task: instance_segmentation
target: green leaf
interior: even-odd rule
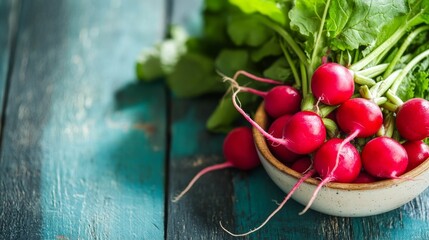
[[[147,82],[156,80],[165,75],[165,73],[162,67],[161,61],[158,53],[154,53],[146,52],[141,55],[145,55],[142,60],[137,61],[135,68],[138,80],[148,81]]]
[[[234,49],[223,49],[219,54],[215,61],[215,68],[220,72],[228,76],[230,76],[234,75],[236,71],[245,69],[248,70],[251,68],[250,62],[250,58],[249,54],[246,50]]]
[[[286,25],[286,20],[285,11],[282,7],[283,5],[274,0],[228,0],[231,4],[236,6],[242,11],[247,14],[259,13],[268,17],[272,20],[282,25]]]
[[[293,80],[292,72],[285,58],[281,58],[277,59],[274,63],[263,72],[264,77],[284,82],[293,83],[294,79]]]
[[[272,38],[257,49],[253,50],[251,53],[251,60],[254,62],[258,62],[262,60],[263,58],[271,56],[278,56],[282,54],[282,50],[279,44],[279,39],[275,36],[272,37]]]
[[[214,63],[212,59],[203,55],[192,53],[187,53],[180,58],[172,72],[169,75],[166,80],[169,87],[174,94],[179,97],[194,97],[209,93],[217,92],[221,92],[225,90],[223,83],[221,81],[220,77],[215,75]]]
[[[189,39],[187,34],[183,27],[177,26],[173,26],[170,31],[171,31],[171,38],[159,43],[154,47],[150,49],[145,49],[140,55],[136,65],[136,71],[138,79],[145,81],[151,81],[160,77],[170,74],[172,70],[183,53],[184,54],[187,50],[186,43]]]
[[[413,98],[423,98],[429,100],[429,58],[427,58],[419,63],[419,64],[415,66],[412,72],[408,74],[399,86],[397,92],[397,96],[404,101]],[[417,54],[420,49],[416,51]]]
[[[227,133],[236,125],[238,121],[243,119],[239,112],[235,108],[232,102],[232,98],[231,94],[226,94],[220,101],[214,111],[206,122],[206,126],[209,131],[223,133]],[[239,98],[241,105],[245,110],[251,107],[257,106],[257,100],[254,95],[243,93],[244,94],[239,94]]]
[[[228,0],[205,0],[204,2],[205,6],[205,10],[207,11],[211,11],[216,12],[223,10],[226,6],[228,2]]]
[[[270,39],[273,35],[273,31],[260,22],[258,18],[253,15],[236,14],[230,18],[230,20],[227,29],[229,35],[234,44],[238,46],[244,46],[242,45],[255,47],[261,45]]]
[[[321,20],[326,2],[326,0],[296,0],[293,8],[289,11],[289,15],[291,27],[291,29],[297,31],[301,34],[305,36],[309,36],[315,34],[319,29]]]
[[[329,10],[329,17],[326,26],[328,33],[328,37],[330,41],[331,48],[342,50],[353,50],[363,46],[369,45],[375,41],[384,25],[389,22],[397,16],[406,13],[407,9],[405,1],[378,0],[377,2],[367,1],[362,1],[354,0],[352,1],[342,0],[332,1]]]

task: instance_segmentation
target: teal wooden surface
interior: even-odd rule
[[[235,169],[227,169],[211,172],[201,178],[189,192],[179,202],[172,202],[173,197],[182,191],[194,175],[203,168],[224,161],[221,153],[222,143],[224,136],[211,134],[206,131],[203,119],[207,119],[218,100],[207,98],[201,98],[194,100],[179,100],[173,98],[171,118],[171,142],[169,176],[169,185],[167,235],[167,239],[231,239],[219,226],[219,221],[233,223],[234,218],[232,209],[233,199],[233,187],[230,180]]]
[[[7,72],[9,60],[10,40],[10,26],[11,24],[9,20],[9,15],[11,11],[11,1],[1,1],[0,4],[0,61],[0,89],[3,97],[4,85],[6,81],[7,77]]]
[[[137,55],[143,47],[150,46],[163,37],[165,29],[165,3],[161,1],[152,2],[130,1],[126,3],[119,1],[74,1],[23,1],[14,67],[11,78],[2,149],[2,182],[9,182],[0,190],[9,196],[2,197],[2,222],[11,221],[11,229],[2,229],[3,238],[26,239],[162,239],[164,235],[164,188],[166,104],[164,86],[159,84],[143,86],[135,85],[134,64]]]
[[[60,1],[7,1],[0,1],[0,94],[6,93],[6,108],[2,111],[5,121],[2,125],[0,159],[0,239],[235,239],[220,229],[219,222],[234,232],[247,231],[260,224],[285,196],[272,182],[262,168],[247,172],[229,169],[208,173],[177,204],[171,201],[197,172],[207,166],[224,161],[221,150],[224,135],[208,133],[205,129],[205,121],[217,103],[218,95],[195,99],[179,99],[171,95],[162,83],[142,84],[136,83],[133,66],[139,52],[164,38],[168,19],[184,26],[193,34],[198,34],[201,24],[200,13],[202,0],[140,1],[100,0],[92,1],[76,0]],[[376,216],[361,218],[343,218],[329,216],[312,211],[300,216],[303,206],[291,200],[264,228],[243,239],[429,239],[429,189],[420,196],[397,210]],[[16,38],[12,30],[17,27]],[[8,80],[7,70],[12,70]]]
[[[6,90],[8,70],[9,70],[10,66],[9,62],[12,55],[14,55],[10,53],[14,50],[14,44],[16,36],[18,20],[19,8],[19,1],[5,0],[0,2],[0,107],[0,112],[3,113],[4,97]]]

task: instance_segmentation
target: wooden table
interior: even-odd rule
[[[247,231],[261,223],[285,196],[271,181],[262,168],[249,172],[240,172],[232,169],[210,173],[201,179],[179,203],[172,203],[171,198],[180,191],[196,172],[206,166],[223,161],[221,151],[223,135],[211,134],[205,130],[205,121],[217,103],[217,98],[179,99],[173,96],[161,82],[146,84],[137,83],[134,72],[134,63],[141,50],[163,39],[169,21],[197,28],[201,0],[152,1],[94,0],[72,0],[54,1],[40,0],[24,1],[2,0],[0,4],[0,94],[1,104],[0,194],[0,239],[233,239],[219,227],[219,221],[232,230],[239,232]],[[311,211],[300,217],[298,213],[303,207],[292,200],[264,228],[248,237],[248,239],[429,239],[429,189],[420,197],[398,209],[382,215],[363,218],[332,217]]]

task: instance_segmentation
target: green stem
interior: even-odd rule
[[[395,129],[395,116],[394,118],[393,113],[390,113],[386,115],[385,120],[384,126],[385,130],[385,134],[384,135],[388,137],[392,137]]]
[[[392,73],[385,79],[384,80],[379,82],[370,89],[375,97],[379,97],[383,96],[386,92],[392,85],[399,75],[402,70],[397,70]]]
[[[315,100],[313,95],[311,94],[305,94],[307,95],[303,95],[303,99],[301,105],[301,110],[304,111],[314,111],[314,106]]]
[[[337,106],[329,106],[328,105],[320,107],[319,112],[318,114],[322,117],[326,117],[332,112],[339,107]]]
[[[429,30],[429,26],[425,25],[427,26],[423,26],[416,29],[408,35],[408,36],[404,41],[400,48],[391,62],[388,67],[383,76],[385,78],[390,75],[393,71],[393,70],[397,63],[400,59],[405,51],[417,35],[418,36],[421,32]]]
[[[360,74],[358,75],[364,76],[370,78],[376,77],[377,76],[383,73],[387,69],[389,65],[388,63],[383,63],[385,64],[380,64],[372,67],[366,68],[366,69],[355,72],[355,74]]]
[[[395,93],[390,90],[389,89],[386,93],[386,96],[389,101],[398,106],[400,106],[404,103],[403,102],[399,97],[395,95]]]
[[[364,68],[370,63],[385,52],[387,50],[393,47],[401,38],[405,33],[407,29],[408,25],[404,25],[400,28],[385,41],[379,46],[376,48],[369,54],[365,57],[350,66],[350,69],[356,72]]]
[[[365,85],[372,86],[376,84],[375,80],[372,79],[368,77],[361,75],[357,73],[354,74],[354,79],[355,83],[362,85]]]
[[[308,62],[308,61],[306,56],[304,52],[299,46],[290,34],[284,29],[278,25],[263,17],[260,17],[261,22],[279,34],[292,49],[298,57],[300,61],[306,64],[307,66]]]
[[[327,131],[328,136],[331,138],[338,137],[339,131],[337,124],[332,120],[328,118],[322,118],[322,120]]]
[[[374,99],[373,97],[373,102],[374,102],[379,106],[380,106],[387,102],[387,98],[385,97],[375,97]]]
[[[395,104],[387,101],[388,102],[386,102],[379,106],[386,110],[390,111],[391,112],[396,112],[397,108],[398,110],[398,105]]]
[[[300,62],[300,68],[302,83],[302,91],[304,96],[311,92],[309,88],[311,79],[307,79],[307,74],[306,70],[307,70],[304,64],[305,63]]]
[[[366,99],[371,100],[373,99],[373,95],[371,91],[370,90],[367,85],[363,85],[359,88],[359,92],[362,97]]]
[[[412,59],[402,70],[395,80],[390,89],[393,94],[396,94],[397,90],[399,87],[402,81],[411,69],[419,62],[428,56],[429,56],[429,49],[421,53]]]
[[[314,46],[310,62],[310,69],[311,74],[309,74],[309,77],[311,77],[312,73],[315,69],[315,65],[318,52],[319,48],[319,46],[323,30],[326,19],[327,14],[330,4],[330,0],[327,0],[326,3],[324,10],[319,28]]]
[[[282,40],[280,40],[280,46],[285,57],[290,67],[295,80],[295,85],[298,89],[301,88],[301,80],[298,74],[298,71],[289,53],[286,49]]]

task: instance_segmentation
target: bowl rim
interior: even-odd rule
[[[420,175],[424,172],[429,170],[429,158],[422,163],[418,166],[402,175],[401,174],[401,178],[395,179],[385,179],[370,183],[345,183],[331,182],[326,184],[325,186],[333,189],[354,191],[355,190],[366,190],[377,189],[381,188],[392,187],[402,182],[412,180],[419,180],[418,177]],[[302,175],[302,174],[295,171],[287,166],[281,162],[271,153],[269,149],[266,141],[262,134],[254,127],[252,128],[255,144],[257,149],[260,153],[267,161],[270,164],[275,168],[281,172],[294,178],[298,180]],[[254,121],[258,124],[264,129],[266,129],[268,124],[268,117],[264,109],[264,101],[259,106],[254,116]],[[321,182],[314,178],[309,178],[304,181],[307,183],[316,186]]]

